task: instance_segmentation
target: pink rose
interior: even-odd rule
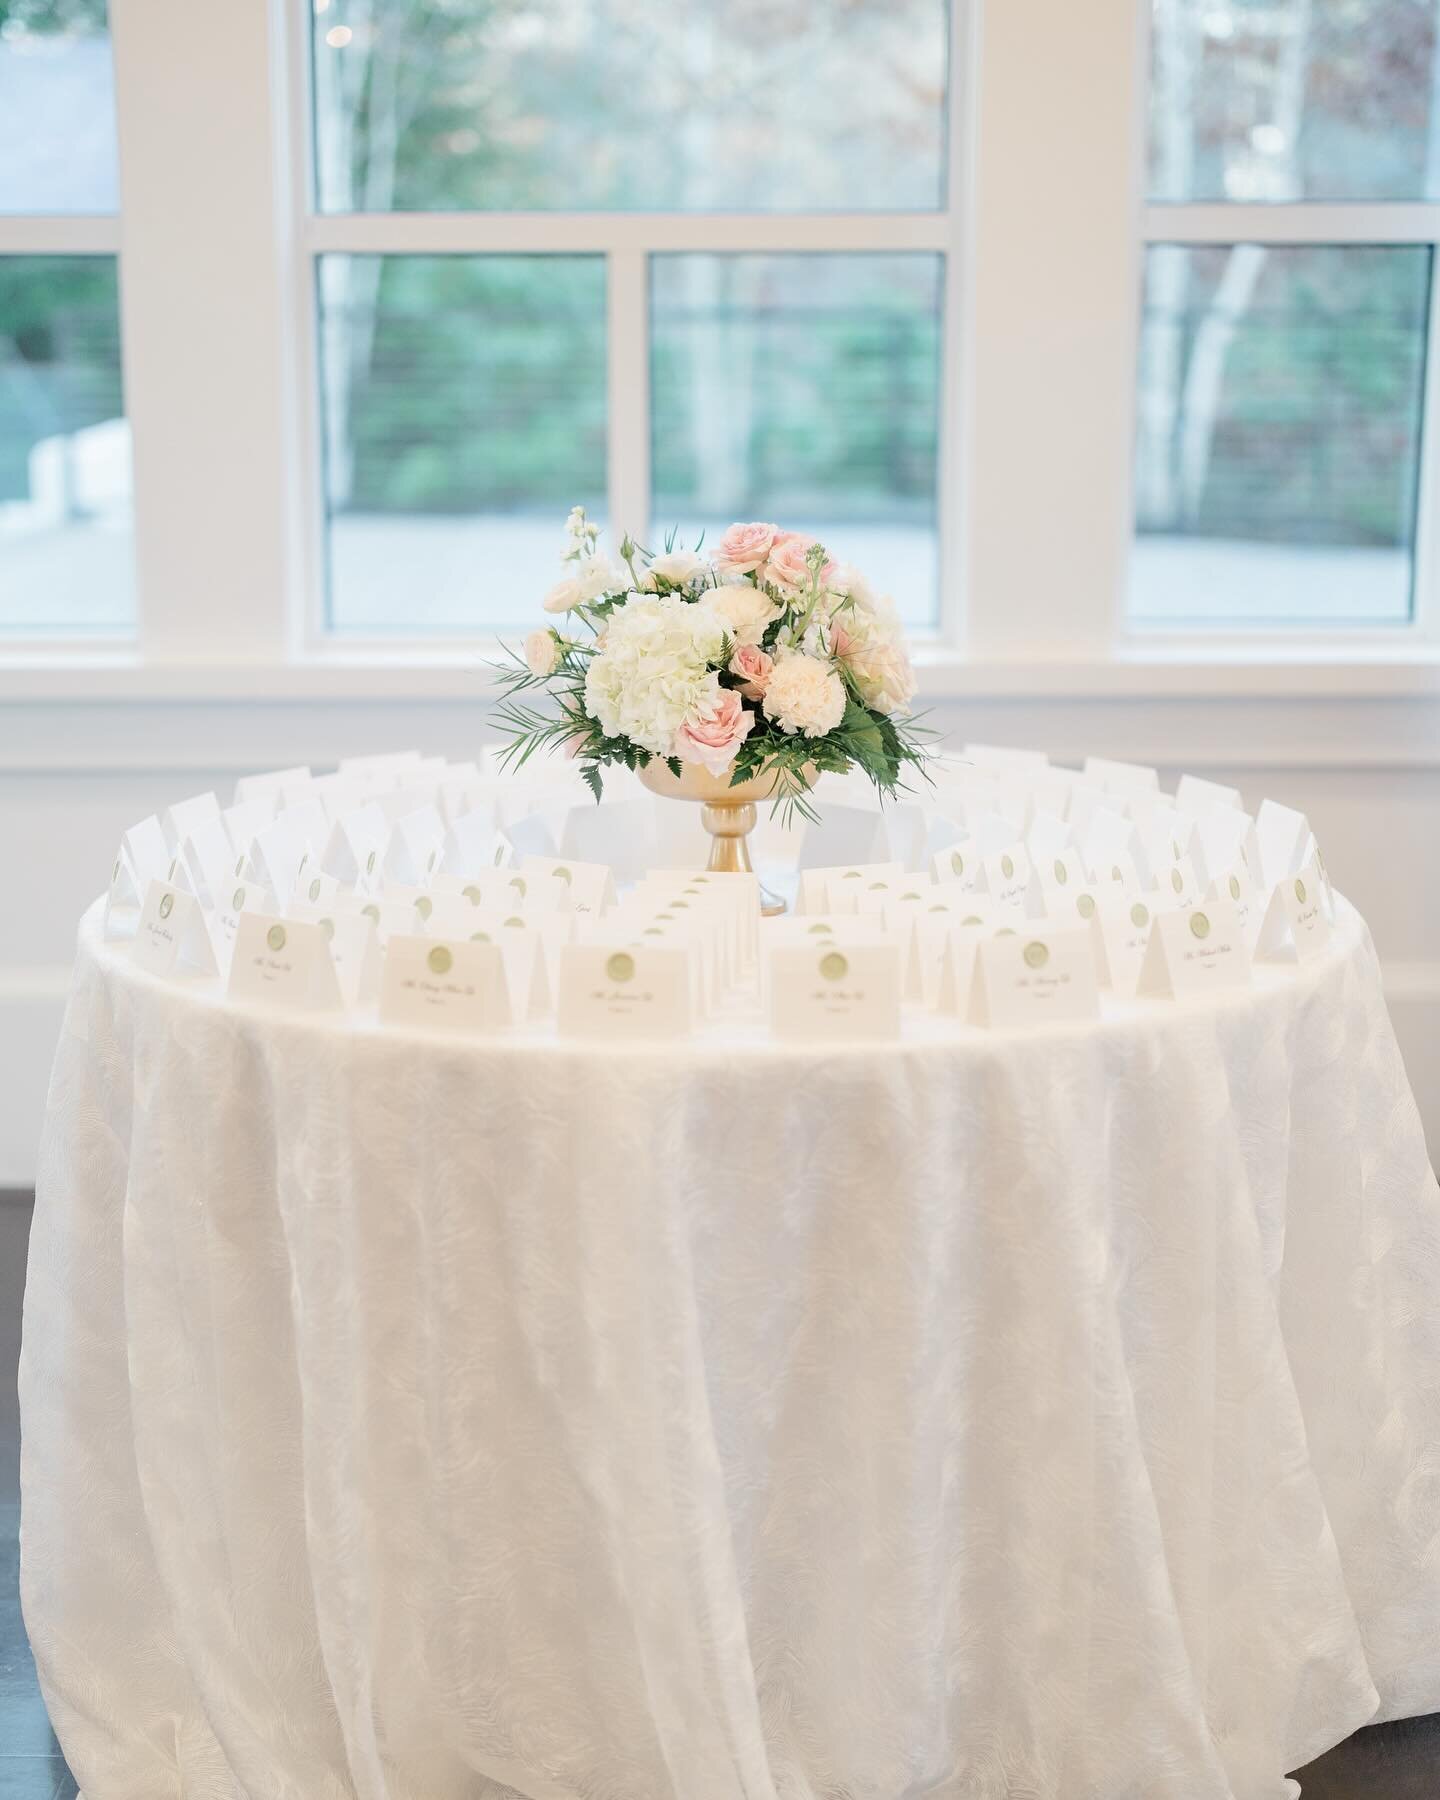
[[[757,580],[771,585],[784,595],[793,598],[810,587],[811,575],[806,558],[815,541],[796,533],[782,533],[777,536],[763,565],[757,573]]]
[[[741,644],[736,649],[729,664],[729,672],[740,678],[743,684],[739,691],[746,698],[758,703],[763,697],[774,667],[773,658],[756,645]]]
[[[745,574],[757,570],[765,561],[779,533],[775,525],[764,523],[735,523],[726,530],[715,553],[714,562],[718,570]]]
[[[701,764],[714,776],[722,776],[728,771],[741,744],[753,727],[756,717],[744,708],[739,691],[721,688],[712,695],[689,715],[676,734],[674,754],[683,761]]]

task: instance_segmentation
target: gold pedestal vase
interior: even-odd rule
[[[757,821],[756,802],[774,798],[777,782],[776,772],[768,771],[733,787],[728,773],[716,777],[698,764],[682,763],[680,777],[676,777],[665,763],[654,759],[638,773],[643,784],[659,797],[700,803],[702,824],[712,839],[708,870],[718,872],[753,872],[747,840]],[[762,915],[775,916],[786,911],[785,901],[762,886],[760,890]],[[805,788],[812,788],[819,772],[807,764],[801,777]]]

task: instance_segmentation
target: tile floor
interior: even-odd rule
[[[73,1800],[78,1791],[52,1734],[35,1681],[18,1602],[18,1432],[14,1386],[29,1209],[0,1192],[0,1800]],[[1305,1800],[1436,1800],[1440,1795],[1440,1720],[1438,1716],[1364,1730],[1298,1774]],[[107,1800],[105,1795],[92,1794],[86,1800]]]

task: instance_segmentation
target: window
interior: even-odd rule
[[[727,0],[697,8],[555,0],[521,6],[466,0],[428,11],[380,0],[352,23],[340,1],[313,0],[313,215],[326,531],[324,629],[338,636],[498,631],[525,621],[554,574],[564,513],[574,501],[644,542],[677,526],[689,537],[758,511],[816,531],[838,555],[882,573],[913,626],[932,631],[940,619],[939,480],[945,313],[947,10],[946,0],[913,0],[845,12]]]
[[[1393,204],[1435,197],[1440,183],[1440,118],[1433,122],[1436,8],[1409,0],[1356,0],[1347,6],[1313,7],[1304,0],[1219,4],[1214,0],[1153,0],[1149,161],[1150,213],[1139,348],[1132,618],[1143,626],[1402,626],[1414,618],[1428,334],[1432,305],[1435,214]]]
[[[114,219],[116,197],[113,73],[103,5],[91,0],[23,0],[0,7],[0,637],[123,635],[133,620],[130,447],[122,393]],[[66,254],[39,253],[51,244],[65,244]]]

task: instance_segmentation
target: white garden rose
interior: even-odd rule
[[[833,667],[818,658],[801,653],[792,653],[776,663],[762,702],[764,712],[786,733],[822,737],[839,725],[845,712],[846,696],[843,682]]]
[[[746,582],[714,588],[705,594],[703,603],[723,620],[736,645],[760,645],[766,628],[780,616],[782,609],[773,603],[764,592]]]
[[[547,629],[539,629],[528,634],[524,643],[524,655],[527,666],[532,674],[539,678],[547,677],[554,672],[560,661],[560,649],[554,631]]]
[[[543,610],[556,614],[568,612],[584,603],[585,597],[578,581],[572,578],[566,578],[555,584],[545,595],[542,602]]]
[[[582,558],[576,565],[573,578],[581,590],[584,601],[589,602],[624,589],[628,579],[627,574],[603,555],[594,555]]]
[[[858,589],[852,589],[848,599],[831,613],[824,628],[830,652],[846,664],[867,707],[884,715],[907,711],[917,686],[905,642],[904,632],[893,600],[888,596],[860,599]]]
[[[608,617],[603,647],[591,660],[585,680],[585,708],[609,737],[626,737],[655,756],[670,756],[677,731],[688,717],[716,704],[720,685],[712,666],[720,660],[725,638],[724,624],[706,608],[675,595],[655,596],[633,593]]]
[[[696,552],[686,549],[675,549],[659,554],[653,558],[647,573],[650,578],[661,577],[676,587],[686,587],[708,569],[707,565]],[[653,586],[653,580],[647,580],[646,586]]]

